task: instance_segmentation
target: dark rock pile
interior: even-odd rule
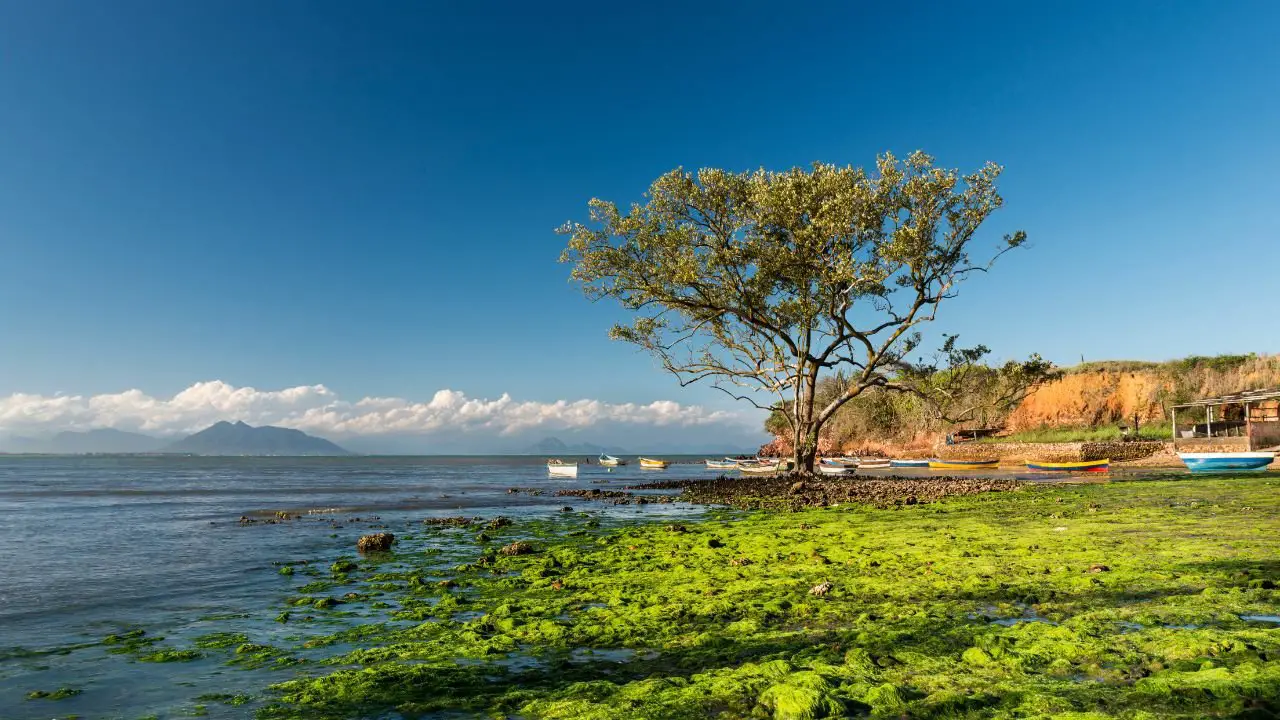
[[[395,541],[395,535],[388,532],[382,532],[360,537],[357,543],[357,548],[361,553],[370,552],[382,552],[390,550]]]
[[[709,480],[669,480],[628,487],[627,490],[682,490],[679,499],[692,502],[728,505],[748,509],[779,508],[796,510],[808,507],[821,507],[843,503],[861,503],[884,507],[932,502],[950,496],[1013,490],[1023,485],[1021,481],[1005,478],[939,476],[935,477],[811,478],[800,481],[785,476],[734,477],[723,476]]]

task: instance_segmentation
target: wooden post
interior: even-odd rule
[[[1254,450],[1253,445],[1253,440],[1251,430],[1251,420],[1250,403],[1246,401],[1244,408],[1245,418],[1246,420],[1245,431],[1247,439],[1247,450],[1251,452]]]

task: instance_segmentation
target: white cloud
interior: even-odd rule
[[[168,399],[156,398],[136,389],[96,396],[15,394],[0,398],[0,431],[29,434],[108,427],[165,436],[192,433],[220,420],[241,420],[253,425],[277,425],[334,437],[425,434],[441,431],[486,431],[510,434],[533,429],[580,429],[606,422],[678,427],[744,421],[740,414],[665,401],[614,404],[588,399],[547,403],[515,400],[505,393],[496,399],[470,398],[458,391],[442,389],[425,403],[399,398],[368,397],[348,402],[323,385],[301,386],[275,391],[233,386],[221,381],[199,382]]]

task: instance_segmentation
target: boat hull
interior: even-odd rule
[[[705,460],[706,469],[734,469],[738,467],[737,462]]]
[[[1177,453],[1189,470],[1196,472],[1211,472],[1241,470],[1262,470],[1268,467],[1275,459],[1275,452],[1245,452],[1241,453]]]
[[[864,460],[859,462],[857,466],[859,470],[866,469],[883,469],[891,467],[891,461],[885,460]]]
[[[985,469],[993,469],[998,467],[999,462],[996,458],[991,460],[963,461],[951,461],[933,460],[929,461],[928,466],[931,469],[962,470]]]
[[[644,458],[640,458],[639,462],[641,469],[666,469],[670,465],[668,461],[659,460]]]
[[[1075,462],[1031,462],[1025,463],[1028,469],[1040,471],[1061,472],[1109,472],[1109,459],[1102,460]]]
[[[752,475],[770,475],[777,474],[781,469],[781,465],[776,465],[748,466],[741,466],[738,468],[742,473]]]
[[[819,472],[824,475],[831,475],[835,476],[842,475],[852,475],[856,473],[856,467],[850,466],[819,465],[817,468]]]
[[[551,476],[556,477],[577,477],[578,473],[578,467],[575,463],[574,465],[548,465],[548,471]]]
[[[930,461],[926,459],[919,460],[913,459],[904,459],[902,460],[890,460],[889,464],[892,467],[909,468],[928,468],[930,464]]]

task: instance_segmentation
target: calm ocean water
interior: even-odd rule
[[[509,486],[616,488],[641,478],[709,477],[699,465],[676,465],[664,472],[642,471],[634,464],[610,472],[586,465],[577,480],[548,479],[541,457],[310,458],[0,457],[0,718],[110,717],[179,717],[199,694],[240,691],[292,676],[293,671],[269,677],[212,662],[142,663],[96,645],[66,651],[72,645],[98,643],[106,635],[141,627],[150,635],[164,635],[168,647],[213,630],[246,632],[257,640],[297,641],[297,629],[269,622],[284,597],[296,591],[297,581],[279,575],[277,562],[295,560],[326,563],[352,552],[355,539],[376,524],[399,534],[419,527],[430,516],[554,516],[566,505],[600,514],[603,519],[698,513],[699,509],[680,504],[612,507],[543,495],[507,494]],[[26,692],[65,686],[83,690],[81,695],[60,701],[24,700]],[[210,717],[245,717],[252,710],[208,704]],[[261,522],[278,511],[303,514],[304,520],[275,524]],[[238,521],[243,515],[260,521],[246,526]]]

